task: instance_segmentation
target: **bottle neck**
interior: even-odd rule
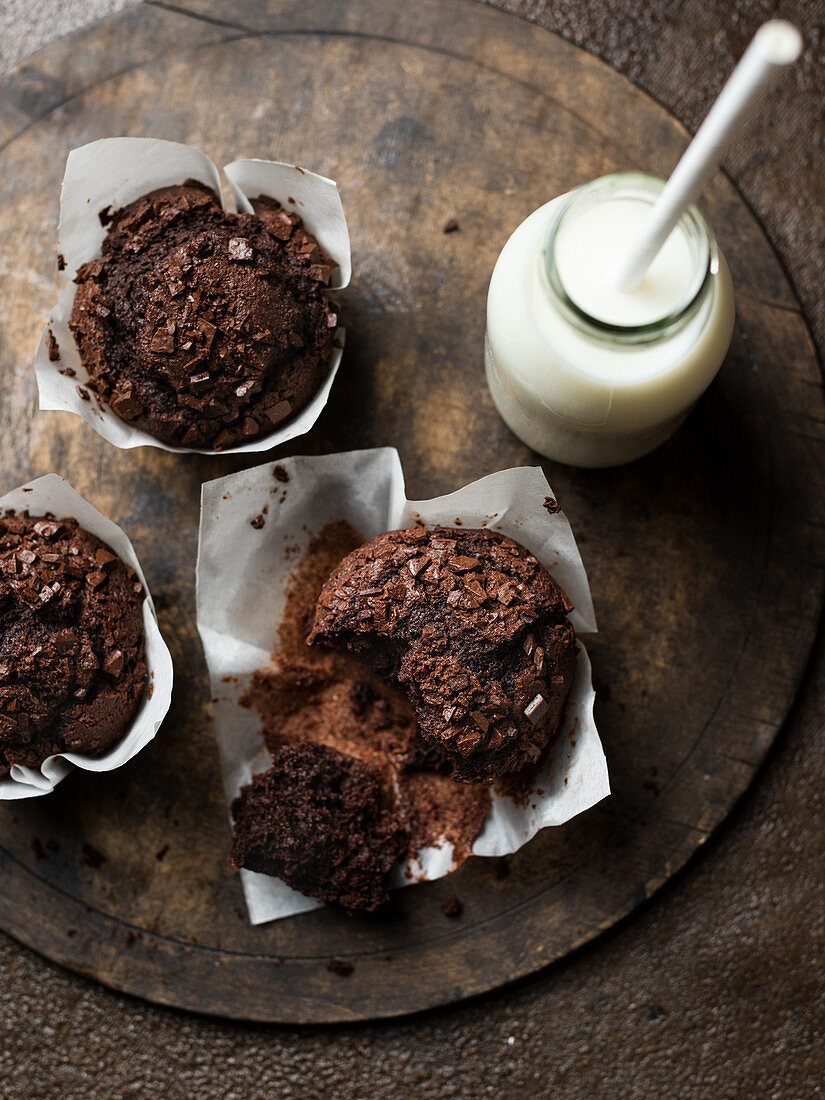
[[[610,277],[616,250],[624,249],[635,224],[645,217],[664,185],[663,181],[638,173],[621,173],[594,180],[570,192],[551,221],[540,255],[541,278],[552,307],[583,335],[597,343],[625,347],[663,342],[680,331],[698,314],[711,289],[714,275],[718,272],[718,250],[710,227],[694,206],[685,213],[648,272],[639,291],[623,296],[616,291]]]

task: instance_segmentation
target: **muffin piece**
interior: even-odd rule
[[[54,753],[69,751],[95,757],[104,753],[125,734],[145,690],[147,673],[144,657],[143,587],[136,574],[99,539],[80,527],[74,518],[34,517],[9,511],[0,516],[0,774],[16,763],[37,766]]]
[[[572,608],[565,595],[539,561],[517,542],[488,530],[437,528],[429,530],[420,526],[380,535],[349,554],[329,577],[318,599],[308,642],[343,646],[364,660],[388,682],[400,684],[412,702],[423,741],[440,746],[453,762],[453,778],[468,782],[488,781],[536,762],[558,728],[574,674],[577,646],[567,615]]]
[[[273,757],[273,765],[266,773],[255,776],[232,803],[232,814],[235,822],[231,862],[236,869],[244,868],[278,877],[301,892],[325,902],[336,903],[351,911],[373,911],[388,900],[389,871],[405,850],[408,834],[398,819],[385,805],[376,769],[320,744],[305,743],[281,748]]]
[[[337,317],[324,292],[337,265],[303,227],[301,219],[265,196],[254,201],[255,214],[225,214],[212,191],[196,181],[154,191],[113,214],[101,213],[110,223],[100,257],[80,267],[70,326],[89,377],[89,385],[121,419],[140,428],[167,444],[220,450],[267,435],[310,402],[328,372]]]

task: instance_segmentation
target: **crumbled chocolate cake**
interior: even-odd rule
[[[463,782],[487,782],[537,761],[557,731],[576,666],[576,640],[567,616],[572,605],[544,567],[523,546],[497,533],[483,530],[417,527],[382,534],[349,554],[333,572],[320,593],[308,642],[346,647],[389,683],[400,685],[413,704],[422,740],[443,750],[453,763],[452,777]]]
[[[338,314],[324,292],[337,265],[295,215],[264,195],[253,201],[254,214],[225,214],[211,189],[190,179],[186,184],[159,189],[106,216],[109,226],[100,257],[81,266],[76,277],[77,287],[70,325],[89,376],[89,385],[119,417],[170,445],[220,450],[260,438],[301,410],[316,393],[328,371]]]
[[[147,671],[144,657],[143,588],[136,574],[97,537],[82,529],[74,518],[37,517],[7,511],[0,516],[0,774],[16,763],[35,766],[54,753],[70,751],[94,757],[105,753],[126,731],[146,688]]]
[[[397,816],[386,804],[376,768],[319,744],[306,743],[281,748],[274,756],[272,766],[266,773],[254,776],[231,805],[235,824],[231,859],[233,866],[276,876],[304,894],[355,911],[372,912],[388,900],[389,873],[407,846],[407,832]]]

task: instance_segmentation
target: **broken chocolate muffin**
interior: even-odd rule
[[[320,593],[308,642],[345,647],[390,683],[400,685],[413,704],[422,740],[440,747],[453,762],[453,778],[467,782],[488,781],[536,762],[557,731],[574,675],[577,646],[567,614],[572,609],[564,593],[536,558],[515,541],[488,530],[415,527],[378,536],[349,554],[333,572]]]
[[[100,257],[80,267],[70,326],[89,377],[88,385],[122,419],[170,445],[221,450],[265,436],[306,406],[328,373],[338,315],[324,292],[337,265],[303,227],[301,219],[264,195],[253,201],[255,214],[225,214],[211,189],[191,179],[186,184],[158,189],[114,213],[100,212],[109,226]]]
[[[34,517],[9,511],[0,516],[0,775],[14,764],[37,766],[54,753],[70,751],[93,757],[101,755],[125,734],[146,688],[147,669],[144,658],[143,587],[135,572],[99,539],[80,527],[74,518]]]
[[[387,798],[409,830],[407,856],[414,859],[423,848],[451,844],[456,865],[468,858],[490,809],[490,791],[486,785],[454,783],[450,777],[453,765],[437,745],[422,743],[411,704],[402,690],[375,677],[365,665],[345,650],[307,646],[306,640],[321,589],[340,562],[364,542],[364,537],[344,521],[332,521],[312,538],[290,574],[272,662],[254,672],[239,702],[258,711],[261,736],[273,756],[285,745],[314,741],[377,769]]]
[[[373,911],[388,900],[389,873],[406,848],[407,832],[395,814],[385,804],[377,769],[320,744],[305,743],[283,747],[274,755],[271,769],[254,777],[232,804],[234,828],[231,862],[236,869],[244,868],[278,877],[300,892],[325,902],[336,903],[351,911]]]

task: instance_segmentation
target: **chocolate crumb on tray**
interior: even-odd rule
[[[349,554],[332,573],[319,596],[308,642],[348,649],[387,683],[401,687],[412,704],[423,743],[438,747],[452,763],[452,778],[471,783],[488,782],[537,762],[558,730],[575,671],[577,645],[568,614],[572,605],[544,567],[528,551],[513,540],[485,529],[415,527],[382,534]]]
[[[463,904],[456,894],[452,894],[442,902],[441,908],[444,915],[451,919],[455,919],[461,916],[464,908]]]
[[[8,511],[0,516],[0,604],[4,611],[0,628],[0,775],[16,763],[38,767],[49,755],[69,751],[97,758],[124,736],[143,696],[148,678],[144,652],[143,587],[135,572],[98,538],[81,528],[76,520]]]
[[[254,214],[224,213],[213,191],[193,179],[181,185],[161,188],[118,210],[102,212],[108,229],[100,257],[80,267],[70,325],[93,390],[118,417],[169,445],[221,450],[266,436],[309,404],[328,372],[338,316],[325,293],[337,264],[304,228],[301,219],[264,195],[253,201]]]
[[[354,972],[354,964],[348,961],[335,957],[331,957],[327,962],[326,967],[329,971],[341,977],[348,977]]]

